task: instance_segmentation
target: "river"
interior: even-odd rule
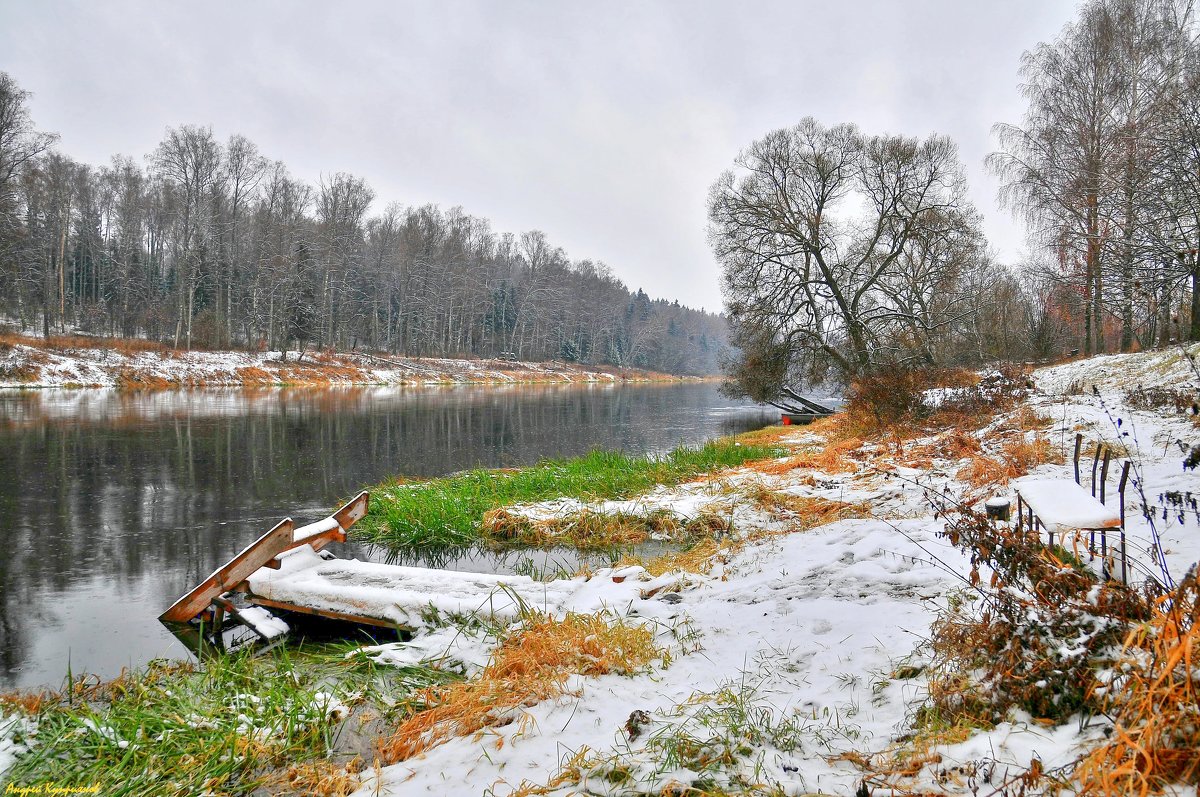
[[[95,390],[0,391],[0,688],[58,686],[69,671],[108,677],[157,657],[180,658],[187,652],[155,619],[171,602],[284,516],[303,523],[325,515],[336,502],[390,476],[429,477],[475,467],[519,466],[544,458],[580,455],[596,447],[648,454],[771,423],[778,414],[722,397],[713,383],[672,384],[166,391],[141,393]]]

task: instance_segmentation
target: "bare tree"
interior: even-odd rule
[[[152,163],[157,175],[176,184],[182,200],[178,222],[181,227],[173,242],[173,263],[177,285],[177,319],[173,345],[178,347],[181,334],[186,333],[186,345],[190,350],[196,295],[202,278],[210,267],[214,246],[215,221],[212,203],[213,193],[221,177],[221,148],[210,129],[192,125],[185,125],[178,128],[170,128],[152,157]]]
[[[726,304],[739,341],[756,340],[777,358],[780,348],[787,353],[789,374],[819,378],[830,365],[843,379],[866,373],[882,362],[930,358],[930,339],[946,319],[936,306],[919,304],[929,285],[912,286],[907,273],[917,261],[928,265],[927,277],[946,275],[971,257],[977,241],[974,213],[964,197],[965,184],[955,145],[938,135],[922,141],[898,136],[865,136],[848,123],[827,128],[809,117],[792,128],[775,131],[750,145],[711,189],[709,203],[709,239],[722,266]]]
[[[1114,159],[1117,143],[1114,120],[1118,78],[1111,54],[1114,31],[1111,18],[1094,7],[1084,8],[1079,21],[1068,25],[1055,43],[1042,44],[1022,56],[1022,90],[1029,103],[1023,125],[998,124],[994,129],[1002,148],[988,157],[988,164],[1005,180],[1000,199],[1023,215],[1036,242],[1058,251],[1063,270],[1075,276],[1084,297],[1082,347],[1086,353],[1106,349],[1100,313],[1103,305],[1102,262],[1104,243],[1105,166]]]
[[[56,141],[57,136],[37,131],[30,118],[27,106],[30,94],[22,90],[6,72],[0,72],[0,276],[15,285],[19,276],[15,252],[21,233],[21,225],[19,220],[20,204],[18,200],[21,172]]]

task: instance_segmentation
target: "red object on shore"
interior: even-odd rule
[[[792,425],[792,420],[788,415],[785,414],[781,415],[782,425],[786,426],[788,425]]]

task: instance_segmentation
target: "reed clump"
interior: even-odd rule
[[[970,454],[967,462],[956,474],[956,478],[966,482],[975,488],[1006,485],[1012,480],[1024,475],[1037,466],[1048,463],[1061,464],[1064,460],[1062,454],[1044,435],[1036,434],[1029,438],[1021,434],[1003,443],[996,456],[989,456],[981,452]]]

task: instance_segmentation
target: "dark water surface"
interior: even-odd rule
[[[303,523],[323,516],[340,500],[391,475],[434,476],[469,468],[527,465],[541,458],[580,455],[596,447],[653,453],[770,423],[777,414],[720,397],[715,384],[529,387],[290,389],[257,391],[203,390],[134,394],[105,390],[0,391],[0,687],[58,685],[69,670],[108,677],[157,657],[181,657],[186,651],[155,619],[171,602],[284,516]]]

